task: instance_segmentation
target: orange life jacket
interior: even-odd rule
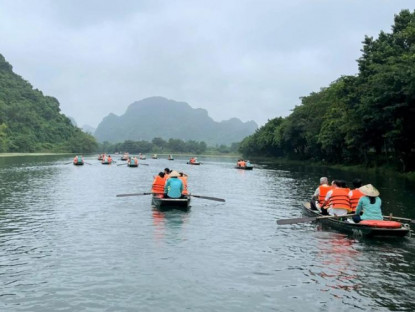
[[[333,208],[340,209],[338,208],[345,209],[346,209],[351,212],[350,201],[347,190],[344,188],[334,188],[333,190],[332,188],[332,193],[329,199],[330,205]]]
[[[189,194],[187,186],[187,177],[183,176],[179,176],[181,177],[177,177],[182,181],[183,185],[183,189],[182,193],[183,195],[187,195]]]
[[[321,206],[324,203],[325,199],[326,196],[329,190],[333,189],[332,186],[326,185],[328,184],[324,184],[319,186],[319,195],[318,202]]]
[[[363,196],[365,196],[359,189],[355,189],[351,191],[352,193],[352,195],[350,197],[351,210],[354,212],[355,211],[360,198]]]
[[[158,175],[157,175],[154,180],[152,186],[152,190],[150,190],[154,193],[164,194],[164,188],[166,180],[166,179],[161,177]]]

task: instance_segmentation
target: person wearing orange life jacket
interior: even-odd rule
[[[361,192],[359,188],[362,186],[362,181],[359,179],[354,179],[352,183],[353,183],[353,185],[354,189],[350,191],[348,195],[349,195],[351,207],[352,212],[356,212],[356,208],[360,198],[365,195]]]
[[[183,185],[183,188],[182,195],[189,195],[187,184],[187,175],[182,172],[179,172],[179,176],[180,175],[178,178],[182,181]]]
[[[327,177],[321,177],[320,179],[320,183],[319,187],[317,187],[312,197],[310,204],[312,210],[319,210],[321,207],[325,199],[327,192],[333,188],[329,185]]]
[[[321,208],[322,210],[322,214],[326,214],[335,215],[339,216],[344,215],[351,211],[350,200],[348,195],[348,191],[344,188],[342,188],[342,182],[338,180],[333,181],[334,188],[328,191],[323,204]],[[329,206],[324,213],[324,206],[326,206],[329,205]]]
[[[74,164],[78,163],[78,156],[76,155],[73,160],[73,163],[76,163]]]
[[[112,159],[110,155],[108,155],[107,158],[108,163],[111,164],[112,163]]]
[[[155,177],[153,181],[152,186],[151,192],[157,194],[162,194],[164,193],[164,189],[165,183],[166,181],[164,172],[158,172],[160,173],[156,176]]]
[[[169,174],[173,171],[168,168],[165,168],[164,171],[166,181],[169,177]]]

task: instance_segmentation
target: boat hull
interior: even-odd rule
[[[84,165],[84,163],[72,163],[76,166],[80,166]]]
[[[199,165],[202,163],[199,162],[195,163],[189,162],[187,162],[187,164],[192,165]]]
[[[156,195],[152,197],[152,205],[156,207],[157,209],[162,210],[170,210],[174,209],[178,210],[187,211],[190,209],[190,196],[187,196],[183,198],[178,199],[170,198],[163,198],[159,196]]]
[[[350,223],[346,221],[347,217],[342,218],[340,217],[338,218],[331,218],[317,219],[322,225],[334,229],[338,231],[358,237],[401,237],[410,236],[410,232],[411,233],[409,224],[404,224],[399,228],[384,228],[364,225],[357,223]],[[304,203],[303,208],[304,214],[308,215],[306,216],[317,217],[322,216],[320,212],[315,210],[310,210],[310,203]]]
[[[246,167],[235,166],[236,169],[247,170],[253,170],[253,166],[244,166]]]

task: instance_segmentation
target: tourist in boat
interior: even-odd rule
[[[249,167],[251,166],[251,164],[249,160],[246,161],[246,166]]]
[[[246,165],[245,161],[243,159],[239,159],[237,163],[237,167],[245,167]]]
[[[179,179],[181,180],[183,184],[183,188],[182,195],[188,195],[189,193],[188,194],[187,182],[187,178],[188,176],[182,172],[179,172]]]
[[[181,198],[182,196],[183,189],[183,185],[182,181],[178,178],[180,175],[177,171],[173,170],[169,175],[169,178],[166,183],[164,189],[164,197],[169,198]]]
[[[155,177],[153,181],[152,186],[151,192],[155,194],[164,194],[164,187],[166,182],[165,173],[163,172],[158,172],[160,173],[156,176]]]
[[[359,179],[354,179],[352,182],[354,189],[349,192],[350,203],[351,205],[351,209],[353,213],[356,211],[356,208],[360,198],[365,195],[358,189],[362,186],[362,181]]]
[[[359,200],[356,209],[355,215],[352,217],[354,222],[358,223],[362,220],[383,220],[383,217],[381,207],[382,202],[379,197],[380,193],[372,184],[368,184],[359,188],[360,192],[364,194]]]
[[[108,155],[107,157],[107,161],[110,165],[112,162],[112,160],[111,155]]]
[[[83,158],[82,157],[78,157],[78,155],[76,155],[73,160],[74,165],[75,164],[84,162],[83,161]]]
[[[334,180],[333,183],[334,188],[328,191],[324,201],[321,207],[322,214],[336,215],[338,216],[345,215],[351,211],[350,202],[347,189],[346,189],[341,186],[344,185],[342,181]],[[326,210],[324,207],[328,205],[329,206]]]
[[[165,176],[166,181],[169,177],[169,174],[173,171],[168,168],[165,168],[164,170]]]
[[[328,178],[326,177],[321,177],[320,180],[320,184],[315,191],[310,202],[310,206],[312,210],[319,210],[321,207],[324,201],[328,191],[332,189],[332,188],[328,183]]]

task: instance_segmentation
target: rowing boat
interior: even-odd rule
[[[73,162],[74,165],[79,166],[84,165],[84,162]]]
[[[334,217],[332,218],[323,218],[317,219],[322,225],[358,237],[399,237],[410,236],[411,232],[409,223],[404,223],[393,221],[389,217],[385,217],[385,220],[365,220],[355,224],[350,217]],[[306,215],[314,217],[320,217],[323,215],[317,210],[311,210],[310,203],[304,203],[303,210]]]
[[[236,169],[247,170],[253,170],[253,166],[235,166]]]
[[[187,164],[192,165],[199,165],[202,163],[198,162],[187,162]]]
[[[152,200],[152,205],[156,207],[157,209],[162,210],[166,210],[175,209],[179,210],[188,211],[190,208],[190,196],[186,196],[183,198],[177,198],[179,199],[171,198],[165,198],[161,196],[163,195],[153,195]]]

